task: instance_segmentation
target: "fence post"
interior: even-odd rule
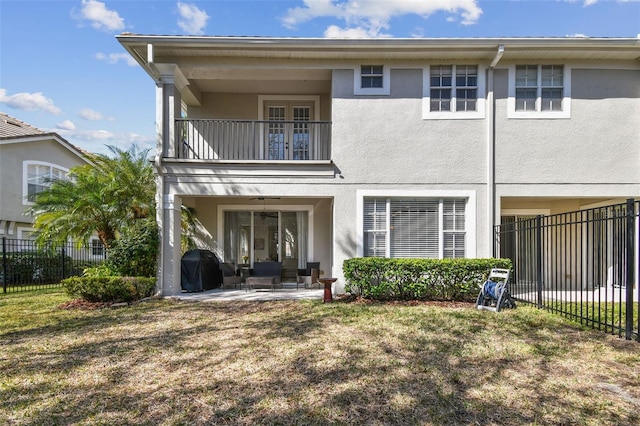
[[[536,263],[537,285],[537,304],[539,309],[543,308],[542,292],[543,288],[542,269],[542,215],[536,215]]]
[[[632,339],[634,306],[633,295],[635,276],[634,277],[635,265],[635,204],[634,199],[627,199],[626,204],[626,285],[625,337],[627,341]]]
[[[6,247],[6,237],[2,237],[2,251],[3,257],[2,261],[3,267],[3,293],[7,292],[8,270],[8,265]]]
[[[66,275],[65,266],[65,248],[63,245],[61,248],[61,269],[62,275],[61,280],[65,279]]]

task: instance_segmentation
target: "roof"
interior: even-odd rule
[[[32,142],[45,140],[53,140],[57,142],[77,156],[90,163],[90,153],[72,144],[55,132],[46,132],[9,115],[0,111],[0,144],[6,144],[26,142]]]
[[[640,38],[549,37],[535,38],[390,38],[364,39],[310,38],[248,37],[192,36],[166,36],[125,33],[115,37],[141,65],[145,65],[149,56],[148,46],[153,45],[152,57],[179,61],[181,57],[195,62],[197,58],[218,57],[291,59],[358,60],[370,58],[390,60],[443,60],[452,59],[491,60],[500,46],[504,48],[505,59],[526,60],[534,58],[552,60],[640,60]]]
[[[0,111],[0,138],[10,138],[20,136],[43,135],[45,132],[29,124],[23,122]]]

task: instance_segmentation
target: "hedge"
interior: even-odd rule
[[[512,269],[511,259],[399,259],[366,257],[348,259],[343,262],[343,270],[346,281],[345,291],[360,295],[365,298],[380,300],[428,300],[451,301],[474,301],[477,297],[480,285],[485,281],[490,269],[495,268]]]
[[[140,277],[71,277],[62,281],[63,287],[68,294],[73,297],[79,297],[91,302],[105,302],[109,303],[128,302],[142,299],[151,295],[155,287],[156,282],[156,278]]]

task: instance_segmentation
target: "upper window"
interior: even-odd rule
[[[66,179],[68,175],[68,170],[59,166],[47,163],[31,161],[25,161],[23,164],[23,203],[28,204],[34,201],[36,195],[49,187],[54,180],[61,179]]]
[[[570,110],[570,69],[562,65],[517,65],[510,69],[509,82],[509,118],[568,118]]]
[[[423,118],[427,119],[456,118],[464,119],[469,118],[484,118],[484,104],[483,100],[485,95],[484,70],[476,65],[434,65],[424,69],[423,96]]]
[[[354,76],[354,94],[359,95],[390,95],[390,76],[388,66],[377,64],[369,64],[367,65],[362,65],[353,72],[359,73]]]
[[[361,65],[361,88],[383,88],[383,78],[384,74],[382,65]]]
[[[465,257],[466,249],[465,213],[466,199],[401,198],[383,198],[373,197],[364,199],[363,226],[363,255],[373,257],[412,258],[452,258]]]

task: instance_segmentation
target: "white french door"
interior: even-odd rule
[[[313,102],[271,102],[265,104],[265,115],[267,121],[265,132],[265,158],[269,160],[308,160],[310,156],[311,141],[312,137],[309,123],[313,114]]]

